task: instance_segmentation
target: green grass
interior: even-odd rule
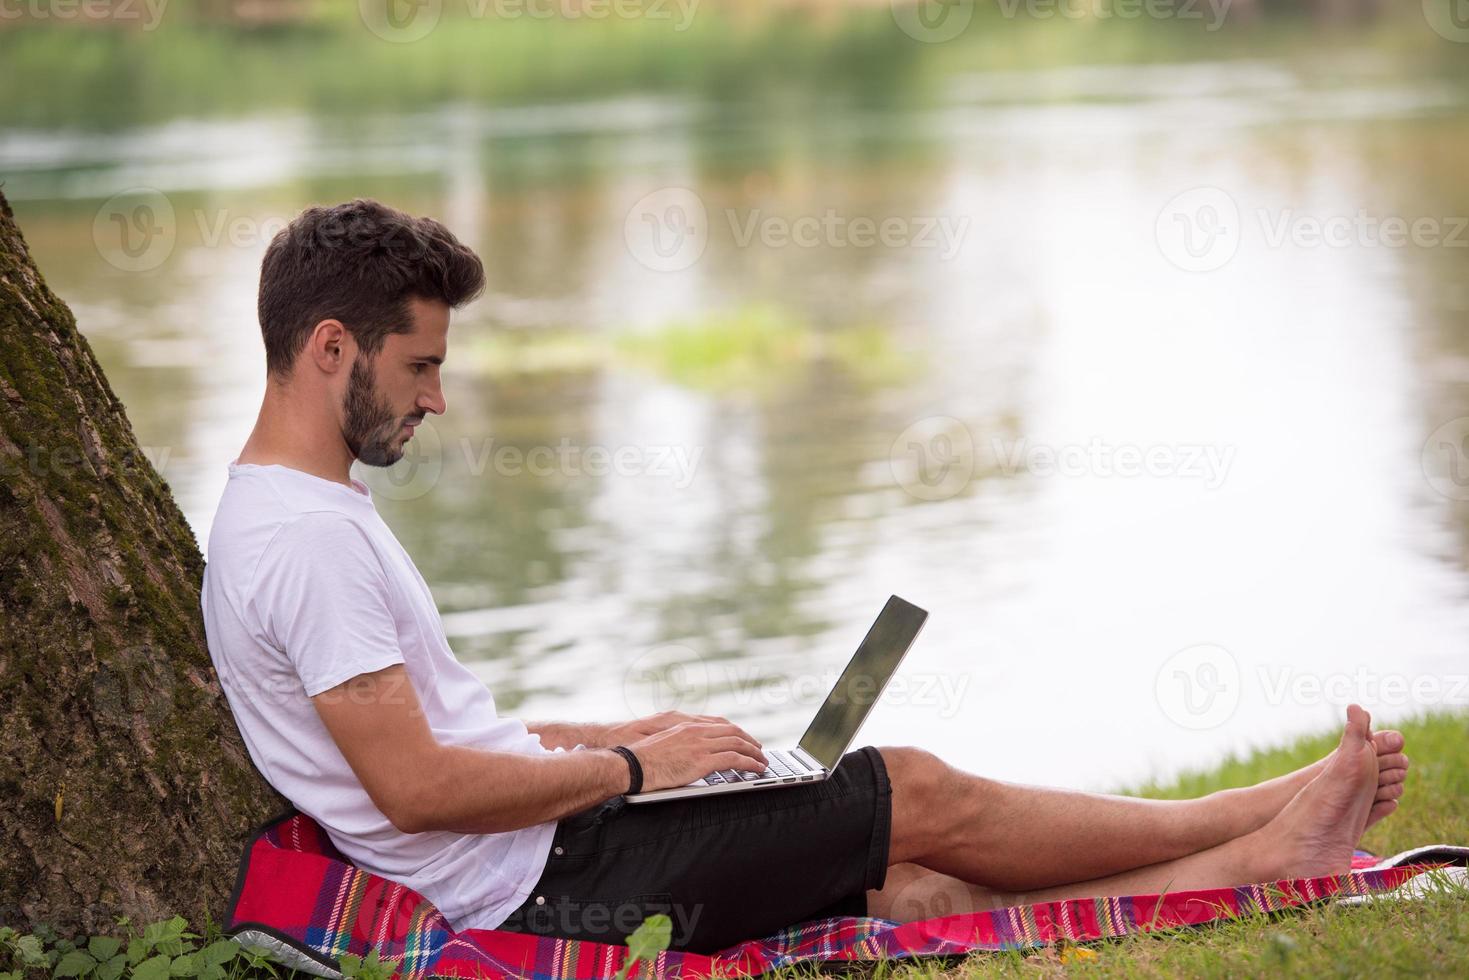
[[[864,977],[967,978],[1046,975],[1168,977],[1391,975],[1469,975],[1469,895],[1446,895],[1412,903],[1384,903],[1354,908],[1319,906],[1274,916],[1251,916],[1218,925],[1139,936],[1083,946],[1051,947],[1035,951],[974,954],[962,962],[922,961],[859,965],[853,972]],[[1413,772],[1400,810],[1369,832],[1362,846],[1384,856],[1425,843],[1469,843],[1469,713],[1446,713],[1419,718],[1397,726],[1406,733]],[[1188,773],[1166,784],[1137,787],[1137,793],[1162,798],[1184,798],[1251,783],[1290,771],[1327,753],[1336,736],[1325,734],[1231,760],[1206,772]],[[119,928],[117,944],[105,943],[99,951],[114,957],[138,948],[139,964],[164,956],[164,968],[175,965],[170,959],[211,948],[222,938],[217,925],[209,921],[192,938],[180,918],[171,925],[155,924],[144,930]],[[0,979],[46,976],[74,946],[56,944],[42,928],[41,939],[18,937],[0,929]],[[175,976],[207,976],[221,980],[308,976],[272,967],[241,951],[208,971],[200,957],[176,967]],[[785,969],[771,976],[784,978],[816,976],[814,968]],[[49,968],[22,970],[26,956],[34,963],[36,955],[49,956]],[[370,965],[355,967],[350,973],[364,978],[385,975]],[[81,976],[107,976],[94,970]]]
[[[1416,903],[1380,903],[1363,907],[1319,906],[1272,917],[1255,915],[1219,925],[1140,936],[1084,946],[974,955],[957,965],[919,962],[880,968],[873,976],[969,978],[1043,975],[1157,977],[1469,975],[1469,895],[1435,897]],[[1409,785],[1398,811],[1369,831],[1361,846],[1385,856],[1425,843],[1469,844],[1469,714],[1434,714],[1396,726],[1405,733],[1411,765]],[[1335,744],[1335,734],[1321,734],[1288,746],[1231,759],[1209,771],[1189,773],[1167,783],[1142,786],[1128,792],[1162,798],[1189,798],[1283,774],[1321,757]]]

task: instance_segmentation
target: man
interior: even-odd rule
[[[623,800],[640,766],[645,790],[679,786],[720,769],[761,770],[767,761],[758,742],[724,718],[670,712],[617,724],[524,723],[498,716],[492,694],[450,652],[429,589],[348,468],[392,465],[426,414],[446,411],[440,380],[451,310],[481,293],[481,262],[439,223],[359,200],[304,212],[272,242],[263,262],[258,303],[269,383],[255,427],[234,463],[213,525],[202,600],[211,655],[253,759],[264,776],[359,866],[412,887],[434,902],[456,928],[499,928],[619,942],[649,913],[664,911],[674,918],[674,948],[708,952],[804,920],[847,912],[907,920],[1025,900],[1179,890],[1345,871],[1363,829],[1396,809],[1408,768],[1400,733],[1370,731],[1368,715],[1354,705],[1334,753],[1291,775],[1193,800],[1169,802],[1083,794],[1001,783],[966,773],[915,747],[865,748],[847,754],[828,782],[632,807]]]

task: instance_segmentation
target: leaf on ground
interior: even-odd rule
[[[91,970],[97,965],[97,961],[88,953],[77,949],[64,954],[53,970],[53,977],[59,978],[80,976]]]

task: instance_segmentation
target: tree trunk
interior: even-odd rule
[[[44,283],[0,192],[0,801],[0,923],[26,929],[45,922],[67,937],[111,931],[115,915],[127,914],[136,925],[183,913],[195,926],[223,914],[247,831],[287,805],[253,768],[208,656],[199,601],[203,562],[194,537],[161,477],[142,454],[129,422],[67,306]]]

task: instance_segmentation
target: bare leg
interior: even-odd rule
[[[1282,809],[1300,788],[1294,774],[1255,788],[1260,791],[1229,790],[1194,800],[1164,801],[1091,794],[1007,783],[961,772],[929,753],[909,748],[881,748],[894,792],[889,864],[909,862],[992,889],[1022,891],[1103,876],[1192,854],[1260,828]]]
[[[1298,792],[1324,771],[1338,751],[1301,770],[1245,788],[1220,791],[1195,800],[1165,801],[1090,794],[1006,783],[966,773],[919,749],[896,747],[881,749],[893,787],[893,819],[889,864],[910,862],[986,888],[1015,892],[1102,877],[1195,854],[1257,830],[1279,814]],[[1408,766],[1399,732],[1378,733],[1374,752],[1381,752],[1383,781],[1369,818],[1373,823],[1395,809]]]
[[[1322,769],[1272,820],[1252,832],[1193,854],[1086,881],[1005,893],[977,886],[952,875],[934,873],[910,863],[896,866],[882,890],[868,892],[871,914],[907,921],[940,915],[1076,897],[1173,892],[1279,879],[1343,873],[1350,868],[1351,853],[1379,799],[1377,750],[1369,737],[1369,717],[1353,705],[1339,746]]]

